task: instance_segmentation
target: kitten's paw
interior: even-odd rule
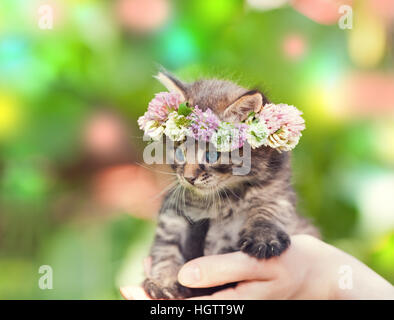
[[[160,282],[150,278],[147,278],[143,283],[143,287],[146,292],[151,298],[156,299],[180,299],[187,298],[191,296],[191,289],[183,286],[176,281],[173,284],[164,286],[159,283]]]
[[[250,230],[244,229],[240,234],[240,239],[238,243],[240,250],[246,253],[251,256],[255,257],[259,259],[266,259],[270,258],[274,256],[278,256],[285,250],[289,247],[290,243],[290,238],[287,233],[283,231],[276,228],[267,232],[266,228],[262,229],[256,229]]]

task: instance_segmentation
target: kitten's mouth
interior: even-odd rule
[[[212,186],[211,186],[207,184],[193,184],[188,181],[184,178],[182,177],[178,177],[181,184],[186,188],[190,190],[195,191],[198,193],[202,193],[203,194],[208,193],[212,191]]]

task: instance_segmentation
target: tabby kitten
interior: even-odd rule
[[[168,192],[160,209],[155,239],[151,249],[152,265],[150,274],[143,284],[144,289],[152,298],[159,299],[183,298],[208,293],[219,288],[208,289],[204,292],[200,289],[186,288],[178,283],[177,276],[180,267],[187,261],[203,255],[222,254],[240,250],[251,256],[262,259],[279,255],[290,246],[290,235],[303,233],[318,236],[318,231],[296,212],[296,196],[291,186],[290,152],[279,152],[269,147],[262,147],[252,150],[251,170],[247,175],[233,175],[233,168],[237,164],[230,163],[224,164],[220,153],[210,151],[194,153],[204,159],[188,159],[184,146],[179,145],[175,152],[175,161],[171,166],[177,175],[178,185],[174,192]],[[245,120],[251,111],[257,110],[269,100],[259,91],[249,91],[229,81],[215,80],[202,80],[192,83],[185,83],[162,71],[156,78],[170,91],[179,93],[192,106],[197,105],[204,111],[209,107],[222,120],[234,122]]]

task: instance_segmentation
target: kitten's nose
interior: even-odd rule
[[[186,181],[187,181],[191,184],[194,185],[194,183],[196,179],[196,177],[184,177]]]
[[[184,167],[183,176],[187,182],[188,181],[190,184],[194,185],[195,182],[199,174],[198,172],[198,168],[199,168],[197,164],[186,164]]]

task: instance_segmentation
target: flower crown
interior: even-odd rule
[[[263,146],[268,146],[279,151],[290,151],[297,145],[301,136],[301,131],[305,129],[305,122],[300,111],[296,107],[285,104],[266,104],[257,112],[251,112],[245,121],[234,123],[222,121],[208,108],[203,112],[198,106],[191,107],[187,102],[183,102],[181,97],[178,93],[159,92],[149,104],[148,109],[138,120],[139,127],[153,140],[160,140],[164,134],[174,141],[184,141],[187,136],[191,136],[197,140],[201,140],[212,143],[219,152],[229,152],[242,147],[246,141],[253,149]]]

